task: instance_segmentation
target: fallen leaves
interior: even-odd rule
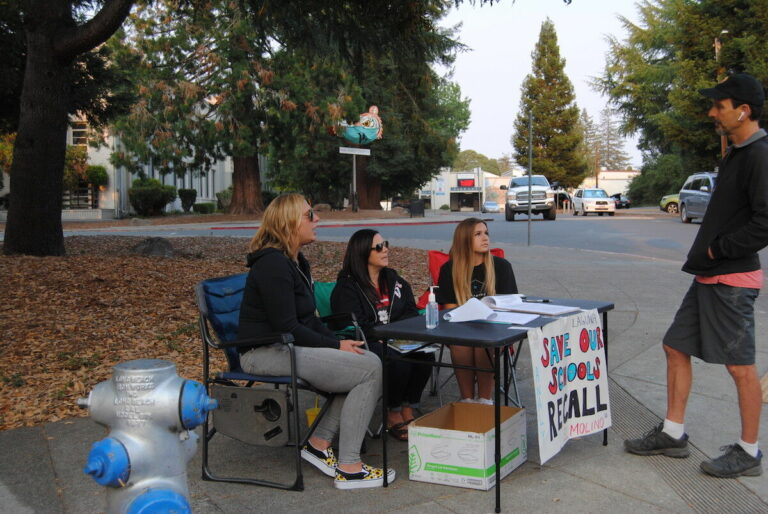
[[[128,250],[144,238],[130,237],[94,237],[70,237],[65,240],[67,257],[0,256],[0,430],[28,426],[88,414],[76,406],[77,398],[86,396],[97,383],[110,378],[114,364],[134,359],[157,358],[175,362],[179,376],[202,381],[202,353],[194,294],[194,285],[203,279],[244,272],[247,238],[175,238],[171,241],[178,258],[153,258],[132,256]],[[313,266],[313,279],[320,281],[334,281],[341,265],[345,244],[328,242],[311,244],[303,251]],[[392,248],[390,264],[411,283],[417,296],[427,287],[428,277],[425,250]]]

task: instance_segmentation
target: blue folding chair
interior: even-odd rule
[[[301,449],[306,443],[329,407],[334,394],[319,390],[297,376],[293,336],[287,333],[238,341],[239,315],[247,273],[201,281],[196,287],[200,330],[203,341],[203,379],[209,394],[212,387],[226,386],[239,388],[243,394],[231,394],[239,401],[246,397],[249,389],[256,383],[273,384],[275,388],[287,386],[287,403],[286,408],[290,430],[296,439],[295,446],[295,478],[289,484],[260,479],[216,474],[209,467],[209,443],[217,432],[216,423],[211,426],[210,413],[205,422],[202,455],[202,476],[204,480],[250,484],[290,490],[303,490],[303,479],[301,469]],[[289,348],[291,366],[291,376],[256,375],[246,373],[241,367],[237,346],[283,343]],[[304,436],[300,437],[299,411],[297,407],[299,390],[306,390],[325,397],[324,405]],[[210,349],[224,350],[229,370],[210,374]],[[264,401],[259,405],[252,405],[252,411],[264,411],[264,416],[273,420],[286,412],[274,412],[276,403]],[[281,434],[282,428],[276,425],[261,438],[269,445],[269,440],[281,442],[287,434]],[[336,325],[348,326],[350,318],[349,314],[322,319],[333,329]],[[252,434],[240,439],[237,434],[226,433],[231,436],[244,441],[255,439]],[[229,429],[238,430],[237,423],[229,423]],[[352,324],[359,329],[356,322],[352,316]],[[213,412],[214,419],[221,413]],[[283,410],[277,405],[277,411]]]

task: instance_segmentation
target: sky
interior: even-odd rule
[[[459,54],[454,65],[452,80],[460,85],[463,97],[470,99],[471,121],[469,129],[461,136],[461,150],[474,150],[491,158],[514,153],[510,141],[520,102],[520,93],[523,80],[532,70],[532,53],[538,38],[542,22],[548,17],[555,25],[561,57],[565,59],[565,72],[573,84],[578,109],[586,108],[590,116],[597,121],[601,110],[606,106],[607,100],[589,87],[590,78],[601,75],[609,46],[606,40],[606,35],[614,35],[622,41],[627,35],[616,15],[622,15],[635,22],[638,18],[634,0],[573,0],[569,6],[561,0],[503,0],[497,4],[480,6],[478,0],[474,6],[467,0],[453,10],[440,23],[445,27],[463,23],[457,38],[472,50]],[[624,147],[634,168],[638,168],[643,163],[634,139],[628,139]]]

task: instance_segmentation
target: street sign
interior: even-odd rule
[[[359,148],[347,147],[339,147],[340,154],[362,155],[366,156],[370,156],[370,149]]]

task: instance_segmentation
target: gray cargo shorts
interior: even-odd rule
[[[733,365],[750,365],[755,363],[755,336],[754,303],[759,293],[758,289],[735,287],[722,284],[701,284],[694,280],[663,339],[663,343],[686,354],[698,357],[706,362]]]

